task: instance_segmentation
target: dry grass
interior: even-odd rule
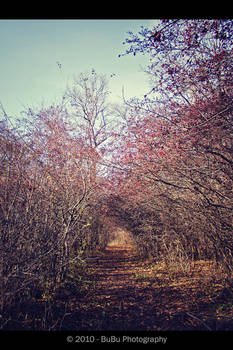
[[[220,330],[233,330],[233,291],[226,287],[226,277],[220,269],[216,269],[214,261],[207,261],[202,260],[192,263],[189,271],[177,271],[176,265],[168,267],[165,263],[152,263],[148,261],[135,268],[135,278],[137,282],[150,287],[155,293],[158,289],[166,302],[169,306],[169,310],[171,317],[180,313],[190,320],[193,316],[193,322],[199,320],[199,324],[203,329]],[[176,329],[175,325],[172,329]]]

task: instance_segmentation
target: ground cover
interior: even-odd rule
[[[2,329],[32,329],[37,330],[41,329],[58,330],[103,330],[108,331],[122,330],[126,331],[133,330],[159,331],[168,330],[233,330],[233,302],[231,291],[225,287],[223,282],[216,272],[214,265],[211,261],[199,261],[192,263],[188,271],[179,271],[176,266],[167,266],[165,263],[139,260],[131,246],[110,246],[103,252],[87,259],[87,264],[82,277],[78,278],[78,272],[76,279],[73,271],[66,284],[58,289],[52,294],[43,295],[29,303],[18,305],[18,309],[13,310],[13,317],[6,322]]]

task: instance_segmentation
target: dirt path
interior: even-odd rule
[[[104,329],[117,330],[149,330],[158,329],[158,316],[156,312],[156,304],[149,285],[144,283],[140,283],[135,277],[137,272],[137,268],[140,264],[136,262],[133,256],[133,252],[129,249],[125,249],[125,247],[112,247],[108,249],[107,248],[105,257],[101,259],[96,267],[97,293],[100,304],[105,305],[106,315],[106,322],[104,324]]]
[[[89,265],[91,270],[90,279],[95,282],[95,287],[93,291],[81,299],[77,305],[76,312],[72,314],[74,329],[85,330],[122,330],[126,331],[135,330],[145,330],[149,331],[158,330],[204,330],[216,328],[216,320],[213,320],[213,326],[210,319],[208,326],[200,317],[200,310],[207,312],[213,309],[215,302],[210,300],[208,295],[200,291],[200,283],[191,284],[188,288],[188,284],[195,279],[194,275],[190,271],[190,276],[180,277],[173,283],[170,279],[166,269],[155,270],[151,270],[151,264],[140,262],[136,260],[131,249],[126,246],[115,246],[107,248],[104,253],[95,260],[91,261]],[[232,323],[230,325],[226,327],[232,327]],[[199,274],[198,270],[194,270]],[[72,327],[70,323],[68,327]]]
[[[88,300],[82,300],[81,307],[79,307],[79,328],[83,330],[157,330],[178,329],[183,327],[176,318],[174,328],[171,321],[171,315],[178,311],[175,301],[183,297],[176,291],[164,288],[160,286],[161,279],[156,279],[140,280],[140,273],[138,273],[139,278],[137,281],[137,271],[142,271],[141,263],[137,262],[134,258],[132,250],[127,247],[119,246],[106,249],[105,254],[94,261],[90,262],[90,266],[92,270],[92,278],[95,282],[95,290],[91,298],[89,294]]]

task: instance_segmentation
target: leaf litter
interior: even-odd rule
[[[211,262],[195,262],[189,272],[178,274],[171,273],[166,265],[162,263],[142,262],[135,257],[133,249],[122,246],[112,246],[107,248],[98,261],[91,262],[91,278],[96,282],[91,298],[93,302],[77,323],[77,327],[82,330],[199,330],[218,330],[233,329],[233,314],[232,299],[229,295],[222,303],[226,306],[219,309],[217,300],[223,288],[221,281],[214,281],[209,277],[213,272]],[[85,297],[77,304],[77,314],[87,301]],[[220,309],[224,315],[219,318]]]

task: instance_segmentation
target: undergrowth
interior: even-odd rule
[[[55,330],[66,329],[66,319],[72,312],[76,305],[80,302],[83,297],[91,297],[96,283],[90,279],[90,275],[88,267],[84,262],[77,262],[77,261],[71,264],[68,272],[63,282],[58,282],[54,285],[53,281],[48,279],[41,282],[29,292],[21,293],[20,299],[14,300],[14,304],[7,308],[3,309],[0,318],[0,330]]]

